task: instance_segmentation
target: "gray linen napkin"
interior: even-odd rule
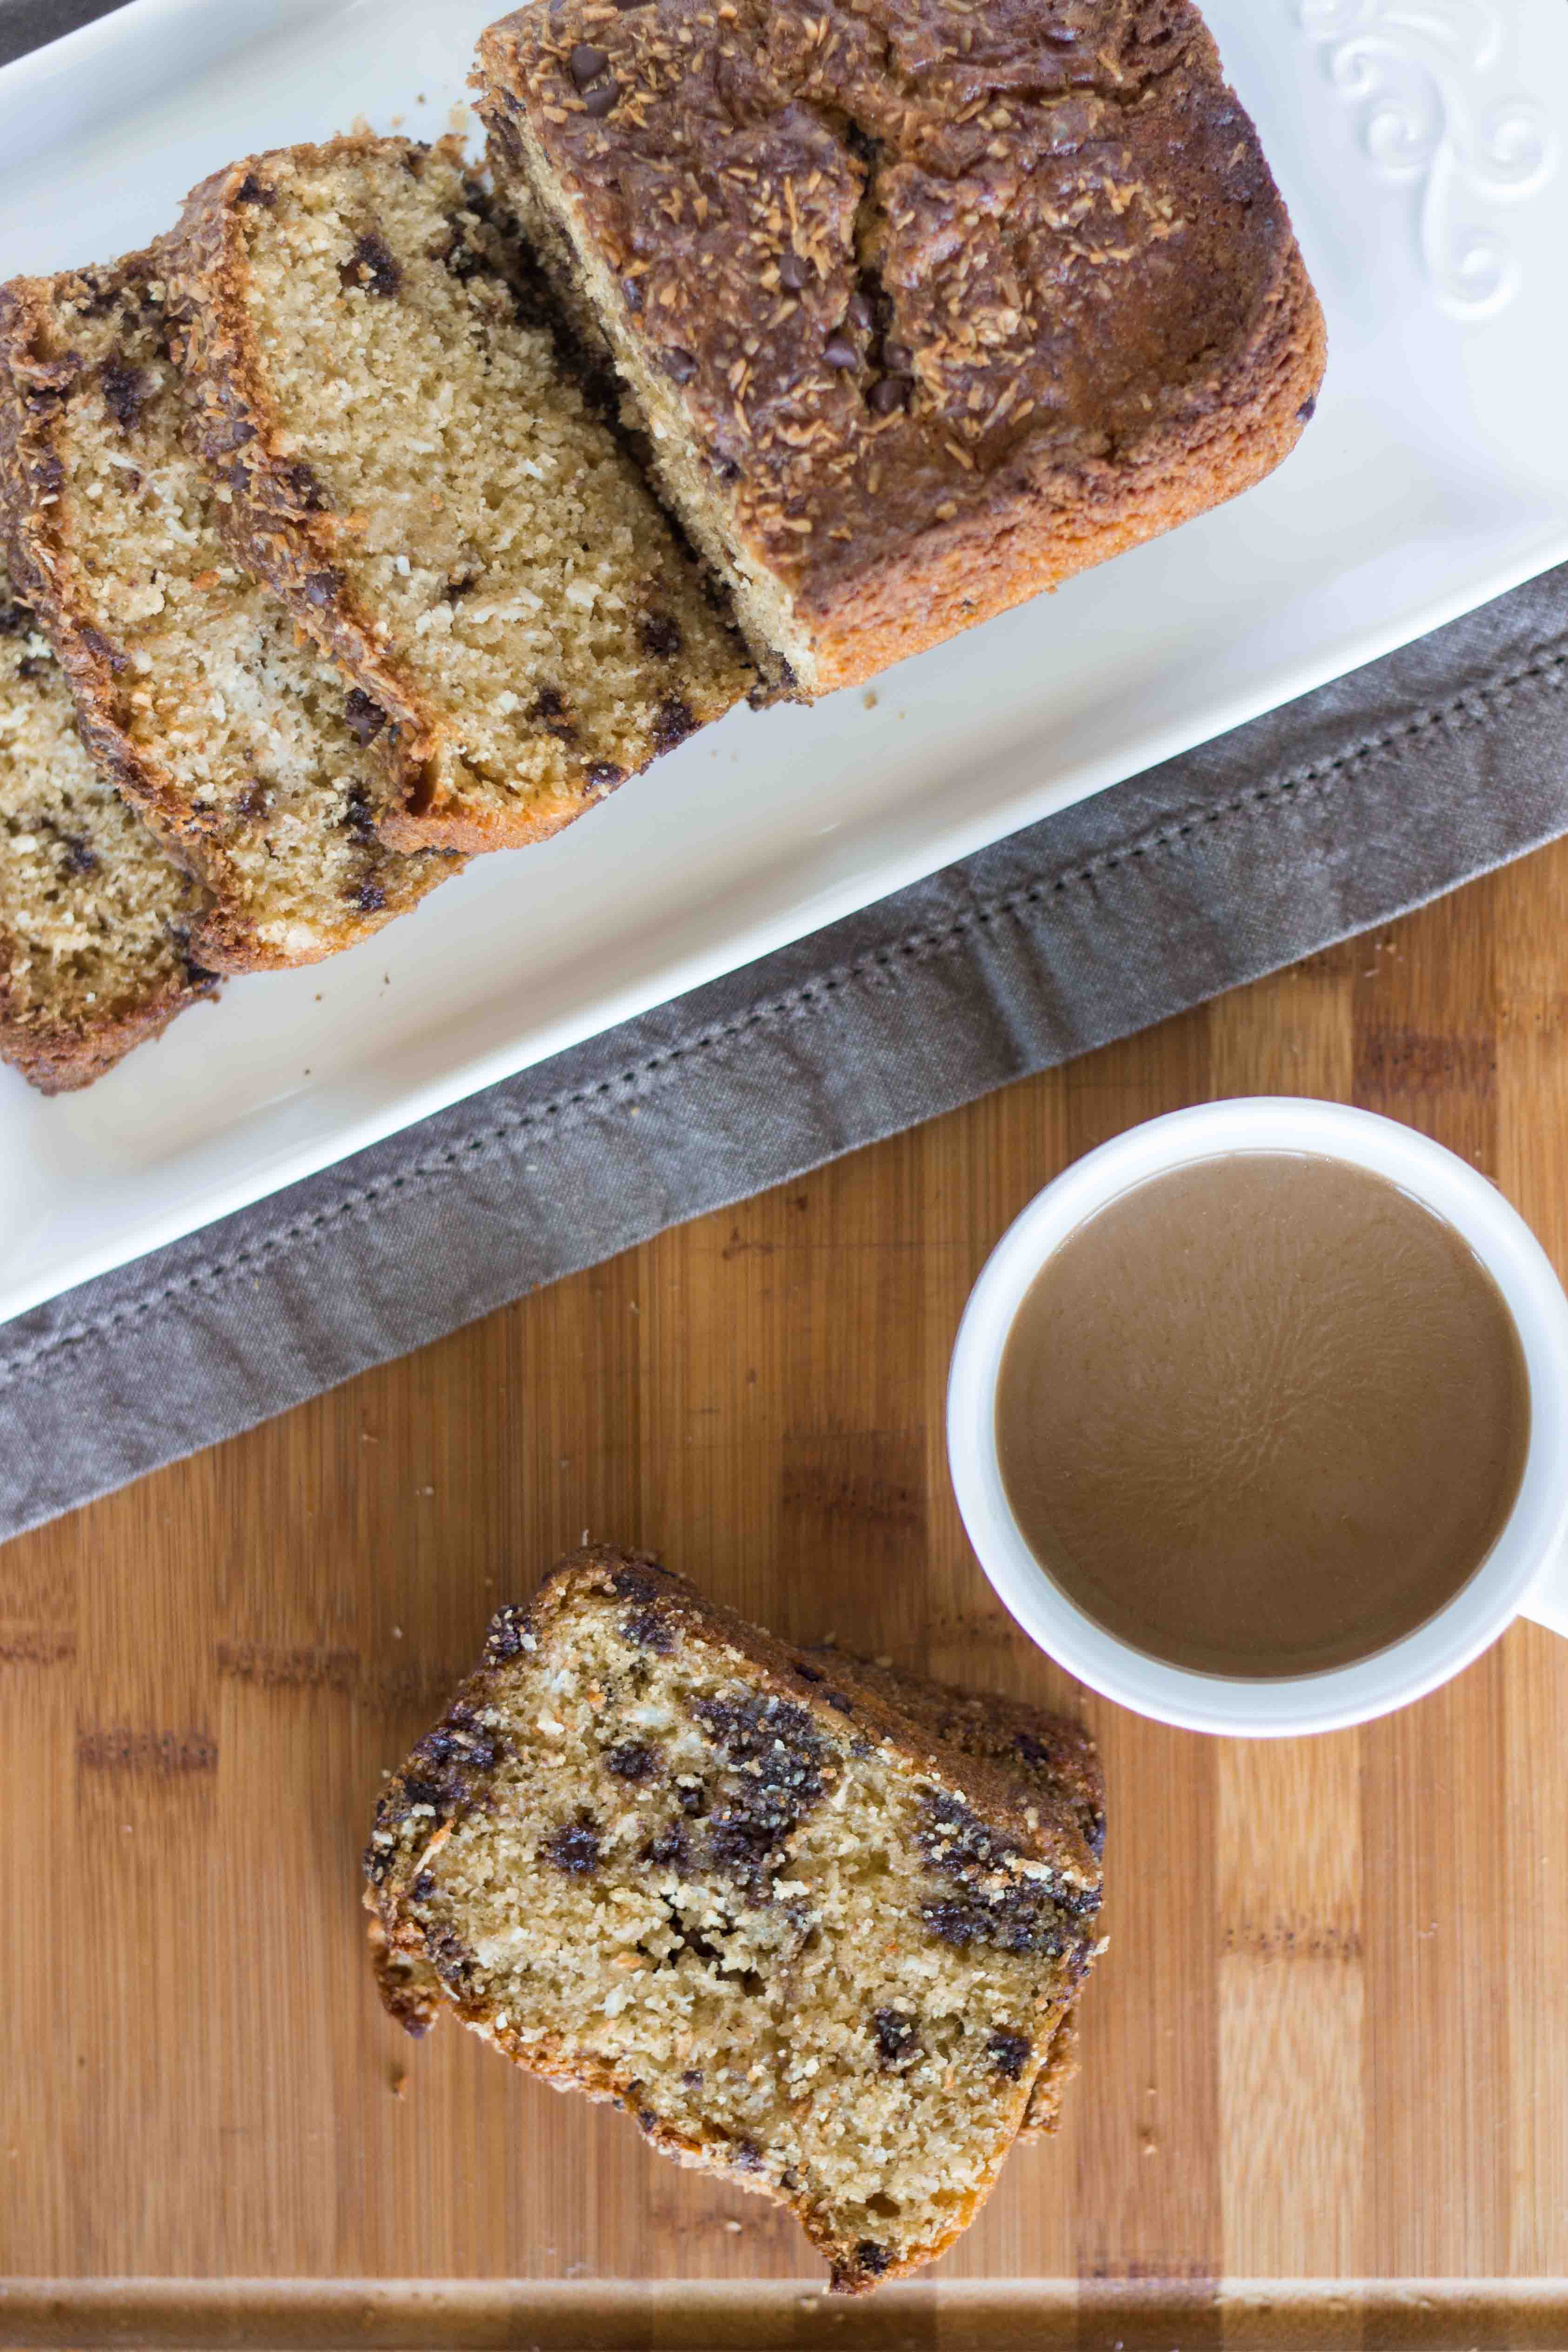
[[[96,16],[112,16],[123,0],[0,0],[0,66],[8,66],[16,58],[67,33],[73,33]]]
[[[1568,566],[1400,654],[1027,831],[779,953],[610,1032],[312,1180],[0,1328],[0,1538],[39,1522],[442,1334],[528,1290],[651,1234],[1176,1012],[1405,910],[1568,830]]]
[[[0,0],[0,67],[11,62],[34,49],[110,12],[123,0]]]

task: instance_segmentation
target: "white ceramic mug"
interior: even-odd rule
[[[955,1345],[946,1413],[950,1466],[964,1522],[985,1571],[1007,1609],[1041,1648],[1092,1689],[1147,1717],[1205,1733],[1280,1738],[1337,1729],[1369,1720],[1424,1696],[1467,1666],[1521,1613],[1568,1636],[1568,1300],[1550,1262],[1526,1224],[1490,1183],[1448,1150],[1400,1124],[1342,1105],[1289,1098],[1251,1098],[1210,1104],[1160,1118],[1127,1132],[1076,1163],[1037,1196],[999,1243],[972,1294]],[[1039,1562],[1012,1514],[999,1470],[995,1427],[996,1391],[1005,1344],[1024,1296],[1052,1252],[1088,1218],[1133,1187],[1180,1166],[1248,1150],[1323,1155],[1375,1171],[1441,1216],[1465,1238],[1495,1281],[1516,1323],[1529,1374],[1531,1425],[1523,1478],[1514,1507],[1494,1546],[1461,1590],[1427,1622],[1395,1643],[1350,1664],[1294,1677],[1257,1681],[1199,1673],[1158,1659],[1111,1633],[1078,1607]]]

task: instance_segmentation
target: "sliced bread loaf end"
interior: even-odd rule
[[[748,691],[756,673],[615,431],[584,397],[541,306],[539,270],[448,140],[434,147],[364,136],[255,156],[203,184],[162,252],[204,455],[251,561],[392,722],[386,744],[402,794],[386,837],[477,851],[550,835]]]
[[[1323,319],[1267,162],[1193,0],[552,0],[518,8],[482,37],[477,89],[500,194],[540,222],[539,249],[579,310],[595,315],[644,417],[664,492],[720,577],[749,636],[812,698],[853,684],[1194,517],[1259,481],[1291,452],[1313,409],[1325,356]]]
[[[136,1045],[157,1034],[185,1006],[214,992],[214,983],[191,959],[190,939],[206,903],[204,891],[175,865],[95,768],[78,735],[71,694],[29,606],[20,601],[0,564],[0,1055],[46,1094],[78,1089],[101,1076]]]
[[[372,746],[385,716],[300,637],[286,607],[245,568],[224,540],[222,499],[184,445],[186,415],[171,354],[161,284],[148,257],[134,257],[111,269],[15,281],[0,291],[0,488],[11,513],[19,584],[34,604],[74,687],[85,738],[125,795],[212,894],[192,942],[202,964],[231,972],[313,961],[375,931],[455,869],[447,856],[401,856],[380,841],[374,820],[384,781]]]

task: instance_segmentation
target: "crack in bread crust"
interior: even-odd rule
[[[1085,1734],[1015,1702],[978,1700],[831,1651],[799,1650],[753,1628],[648,1557],[596,1547],[561,1562],[528,1603],[495,1618],[481,1665],[383,1791],[365,1863],[372,1948],[388,2010],[419,2033],[444,2009],[545,2080],[626,2107],[654,2147],[790,2208],[831,2265],[836,2290],[857,2294],[932,2260],[968,2225],[1016,2138],[1052,2129],[1074,2044],[1072,2013],[1097,1946],[1104,1819],[1098,1764]],[[963,1907],[963,1936],[930,1916],[945,1903]]]
[[[653,434],[654,463],[695,541],[729,582],[751,642],[789,662],[809,695],[847,685],[1188,519],[1261,479],[1295,445],[1323,374],[1323,321],[1266,161],[1191,0],[995,0],[984,12],[933,0],[735,0],[716,23],[699,0],[655,0],[622,13],[593,0],[559,0],[506,17],[483,36],[476,85],[502,192],[550,226],[541,248],[580,307],[593,310]],[[603,66],[580,88],[571,68],[585,42]]]

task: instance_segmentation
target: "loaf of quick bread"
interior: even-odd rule
[[[476,82],[498,186],[536,239],[583,331],[596,326],[645,419],[656,476],[696,544],[726,582],[758,659],[808,697],[852,683],[1198,514],[1260,479],[1290,452],[1312,411],[1325,362],[1323,320],[1266,159],[1191,0],[538,0],[484,35]]]
[[[221,974],[308,962],[365,940],[479,852],[546,839],[744,697],[814,697],[853,682],[1193,517],[1265,477],[1312,415],[1324,363],[1324,326],[1281,197],[1193,0],[535,0],[485,33],[475,80],[490,144],[487,184],[452,136],[433,145],[367,132],[249,156],[202,182],[167,237],[118,263],[0,287],[0,537],[35,653],[7,656],[5,906],[5,1049],[44,1084],[81,1084]]]

